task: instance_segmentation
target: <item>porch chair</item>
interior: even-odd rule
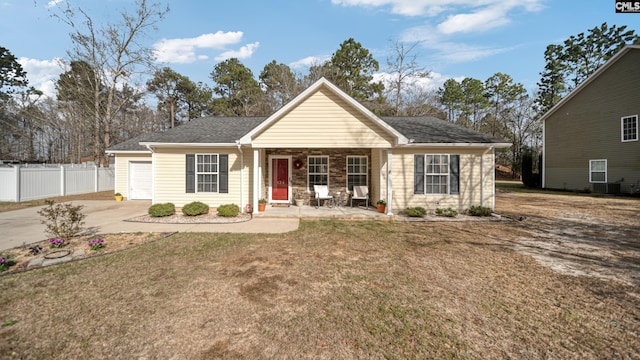
[[[365,200],[366,208],[370,207],[369,206],[368,204],[369,198],[368,187],[366,186],[354,186],[353,189],[353,193],[351,197],[351,202],[350,204],[352,208],[353,206],[353,201],[356,200]]]
[[[319,208],[320,204],[320,201],[324,200],[325,202],[329,200],[331,201],[329,206],[331,207],[333,202],[333,196],[330,196],[329,193],[328,186],[324,185],[314,185],[315,199],[317,203],[315,208]]]

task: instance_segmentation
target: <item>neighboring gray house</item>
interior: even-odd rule
[[[640,193],[640,152],[639,129],[640,99],[640,45],[628,45],[615,55],[556,105],[543,115],[543,163],[542,186],[549,189],[584,190],[605,193]]]

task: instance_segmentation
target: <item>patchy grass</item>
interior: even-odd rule
[[[53,200],[56,202],[63,202],[79,200],[114,200],[114,194],[113,190],[109,190],[100,192],[65,196],[57,197],[53,197],[48,199],[44,199],[21,202],[17,203],[13,202],[0,202],[0,212],[10,211],[22,209],[30,207],[44,206],[46,200]]]
[[[209,359],[214,358],[391,358],[639,358],[640,304],[637,285],[591,276],[568,276],[518,250],[520,238],[537,239],[531,230],[553,225],[541,221],[570,210],[593,218],[612,212],[603,208],[600,215],[593,212],[595,198],[558,198],[554,204],[546,195],[503,194],[498,202],[498,212],[528,216],[526,221],[500,221],[478,222],[471,228],[464,222],[431,222],[427,223],[318,221],[301,223],[300,230],[286,234],[197,234],[181,233],[128,250],[86,260],[0,278],[0,323],[13,323],[0,329],[0,358],[103,358],[112,357]],[[635,235],[638,231],[633,212],[638,203],[611,203],[622,226]],[[631,255],[630,264],[636,263],[638,255]],[[547,204],[546,212],[536,205]]]

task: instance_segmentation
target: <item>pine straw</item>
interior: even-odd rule
[[[637,293],[638,285],[590,276],[571,276],[553,270],[530,255],[514,250],[520,238],[538,239],[532,229],[544,230],[536,210],[524,207],[532,198],[502,193],[499,206],[513,216],[527,215],[527,221],[466,223],[462,222],[346,222],[330,221],[302,222],[298,232],[275,235],[243,234],[178,234],[131,249],[84,261],[0,278],[0,323],[8,324],[0,329],[0,357],[35,359],[64,358],[141,358],[184,359],[241,358],[323,359],[388,358],[639,358],[640,298]],[[630,220],[625,211],[638,203],[616,203],[618,218]],[[587,205],[577,202],[552,211],[573,211]],[[615,261],[634,263],[638,258],[620,258]],[[635,225],[621,225],[629,232],[638,231]],[[588,211],[579,213],[589,217],[601,216]],[[547,198],[548,206],[562,206]]]

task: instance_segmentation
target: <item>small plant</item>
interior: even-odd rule
[[[385,200],[381,199],[379,200],[378,200],[376,204],[378,205],[382,205],[386,206],[387,204]]]
[[[257,201],[261,204],[266,204],[267,202],[267,200],[263,198],[262,198]]]
[[[66,244],[65,245],[65,240],[61,238],[52,238],[54,239],[49,239],[49,247],[52,248],[63,248]]]
[[[458,216],[458,212],[450,207],[446,209],[438,208],[435,211],[435,212],[437,216],[448,217],[456,217]]]
[[[12,256],[9,254],[0,254],[0,272],[3,272],[9,269],[10,266],[14,265],[14,263],[12,260]]]
[[[490,216],[492,212],[491,208],[486,207],[478,205],[475,205],[470,207],[467,211],[468,214],[472,216]]]
[[[155,217],[162,217],[169,216],[175,214],[175,205],[172,203],[163,203],[159,204],[155,204],[150,207],[149,206],[148,212],[150,216]]]
[[[208,205],[201,202],[196,201],[185,205],[182,209],[182,213],[187,216],[195,216],[199,215],[206,214],[209,212],[209,207]]]
[[[73,237],[80,231],[80,227],[84,224],[84,218],[87,216],[81,212],[83,205],[74,206],[72,203],[61,203],[55,204],[55,202],[51,200],[47,200],[44,202],[48,205],[37,212],[45,219],[40,222],[46,226],[46,232],[53,236],[67,240]]]
[[[427,212],[425,211],[427,210],[422,207],[408,207],[407,209],[406,207],[406,212],[409,217],[423,217],[425,216]]]
[[[113,195],[117,197],[118,196],[122,196],[122,194],[118,192]]]
[[[240,210],[240,208],[235,204],[224,204],[226,205],[222,205],[217,208],[217,213],[219,216],[228,217],[233,217],[237,216]]]
[[[15,325],[18,321],[16,320],[11,320],[4,322],[2,325],[2,327],[6,327]]]
[[[34,245],[34,246],[29,247],[29,253],[32,255],[37,255],[41,253],[42,251],[42,247],[38,245]]]
[[[300,188],[296,188],[295,190],[294,188],[294,199],[303,199],[304,197],[305,192],[304,190]]]
[[[88,245],[89,245],[90,249],[96,251],[104,248],[105,247],[104,240],[102,239],[93,239],[95,240],[91,240]]]

